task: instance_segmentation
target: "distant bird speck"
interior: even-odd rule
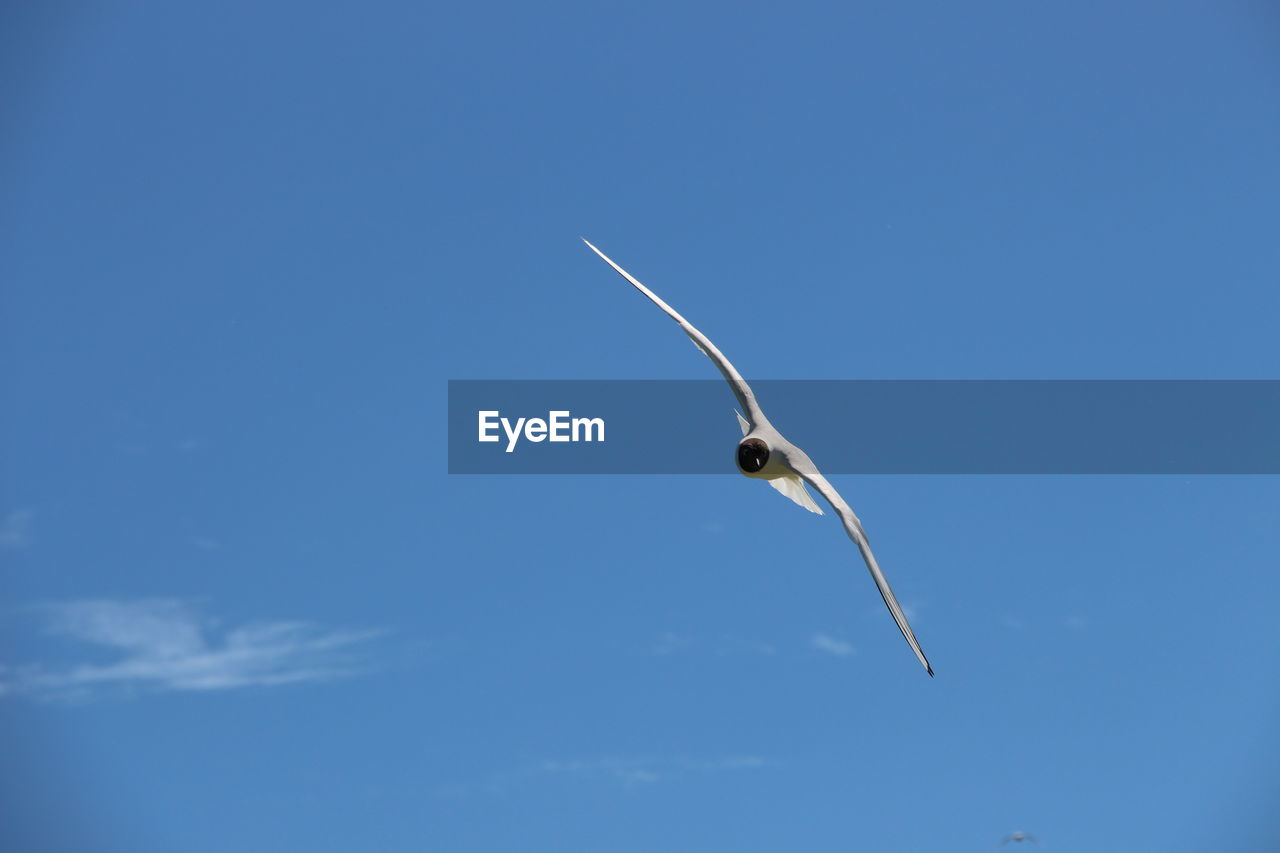
[[[1031,835],[1021,831],[1016,831],[1002,838],[1001,847],[1011,842],[1020,842],[1029,841],[1038,845],[1038,839]]]

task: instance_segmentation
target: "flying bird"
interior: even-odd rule
[[[730,362],[706,337],[666,303],[583,237],[584,243],[612,268],[672,318],[713,363],[728,383],[741,408],[737,414],[743,437],[737,446],[736,461],[738,469],[747,477],[765,480],[778,491],[808,510],[822,515],[822,511],[806,488],[806,484],[818,492],[831,506],[842,522],[847,534],[857,547],[891,615],[912,650],[931,677],[934,673],[870,547],[867,536],[859,519],[804,451],[785,439],[771,424],[762,411],[750,387]]]
[[[1001,842],[1001,847],[1010,842],[1018,842],[1029,841],[1038,845],[1038,839],[1031,835],[1021,831],[1015,831],[1004,838]]]

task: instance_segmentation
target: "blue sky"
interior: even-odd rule
[[[932,851],[989,850],[1015,828],[1036,834],[1047,851],[1270,849],[1280,841],[1272,806],[1280,783],[1277,480],[1265,477],[839,477],[836,484],[862,517],[939,677],[921,673],[834,519],[809,516],[758,483],[725,477],[447,477],[445,380],[471,378],[714,378],[712,365],[577,240],[586,235],[700,326],[749,378],[1276,378],[1280,20],[1264,3],[1003,3],[971,5],[486,4],[313,7],[279,4],[123,4],[4,13],[0,233],[4,418],[0,423],[0,741],[0,818],[10,849],[64,851]]]

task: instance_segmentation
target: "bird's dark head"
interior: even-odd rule
[[[740,471],[749,476],[756,475],[764,469],[770,459],[770,447],[761,438],[749,437],[742,440],[738,445],[736,459],[737,465]]]

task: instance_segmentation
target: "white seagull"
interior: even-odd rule
[[[738,446],[736,458],[738,468],[745,476],[765,480],[777,490],[808,510],[819,514],[823,512],[805,487],[806,483],[818,492],[832,507],[840,518],[847,534],[858,548],[886,605],[902,634],[930,676],[934,673],[871,549],[861,522],[837,491],[820,472],[804,451],[788,441],[771,425],[758,404],[751,389],[735,368],[707,338],[660,298],[583,237],[584,243],[618,273],[678,323],[699,349],[710,358],[730,386],[745,415],[738,411],[738,420],[744,436]]]

